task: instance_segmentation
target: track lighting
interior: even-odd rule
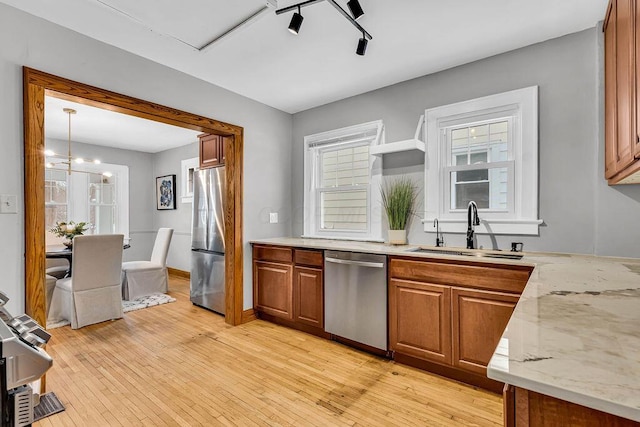
[[[351,14],[344,9],[334,0],[308,0],[297,4],[276,10],[276,15],[296,10],[293,15],[288,28],[291,33],[298,34],[304,18],[301,14],[301,7],[309,6],[323,1],[327,1],[353,25],[362,33],[362,38],[359,40],[356,53],[361,56],[365,54],[368,43],[373,38],[361,25],[356,22],[356,19],[360,18],[364,13],[362,8],[358,0],[348,0],[347,5]]]
[[[290,22],[288,29],[291,33],[296,35],[298,34],[304,19],[300,12],[300,6],[298,6],[298,12],[294,13]]]
[[[349,1],[348,1],[347,5],[353,16],[353,19],[358,20],[363,14],[364,16],[364,12],[358,0],[351,0]]]
[[[364,57],[368,43],[368,41],[363,32],[363,37],[359,39],[356,51],[357,54]]]

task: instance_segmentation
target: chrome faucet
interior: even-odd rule
[[[437,218],[434,219],[433,227],[436,228],[436,247],[440,247],[444,246],[444,239],[439,229],[439,222]]]
[[[467,249],[474,249],[474,225],[480,225],[480,220],[478,216],[477,207],[476,203],[474,201],[470,201],[468,205],[468,217],[467,242],[467,246],[466,244]]]

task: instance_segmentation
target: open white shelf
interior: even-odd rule
[[[424,121],[424,115],[421,115],[419,119],[414,138],[390,143],[386,143],[375,146],[371,148],[370,153],[373,155],[380,156],[384,154],[402,152],[416,150],[425,153],[425,143],[419,139]]]
[[[406,140],[383,144],[372,147],[370,151],[371,155],[384,155],[382,154],[401,152],[405,151],[418,150],[425,153],[425,143],[417,139],[410,139]]]

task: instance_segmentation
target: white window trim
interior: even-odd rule
[[[370,155],[371,178],[369,196],[370,200],[368,216],[369,220],[368,230],[362,231],[321,230],[319,226],[320,222],[318,204],[318,195],[314,188],[314,183],[318,178],[318,171],[314,169],[318,162],[314,161],[310,146],[329,140],[362,132],[373,129],[377,129],[377,134],[371,143],[370,147],[384,143],[384,127],[381,119],[370,122],[306,136],[304,140],[304,167],[303,171],[304,177],[304,226],[303,237],[369,241],[382,242],[381,196],[379,191],[382,180],[382,157]]]
[[[186,159],[181,161],[181,203],[192,203],[193,197],[193,190],[189,191],[188,185],[189,183],[189,177],[190,171],[195,171],[199,166],[199,157],[193,157],[195,158]]]
[[[450,212],[447,203],[449,189],[444,188],[446,168],[441,168],[442,158],[446,153],[442,141],[441,129],[459,123],[487,120],[503,113],[516,111],[513,124],[514,140],[513,148],[514,172],[513,188],[515,197],[513,201],[514,217],[506,218],[498,213],[485,212],[480,214],[481,224],[475,227],[475,232],[481,234],[508,234],[539,235],[539,226],[543,221],[538,218],[538,85],[426,110],[425,195],[425,214],[423,222],[425,232],[437,232],[433,226],[434,218],[438,219],[440,230],[446,233],[465,233],[467,229],[466,212]],[[535,196],[531,197],[522,197],[526,194]]]

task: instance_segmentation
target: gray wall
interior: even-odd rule
[[[265,209],[272,208],[281,212],[281,217],[287,217],[291,206],[291,115],[282,112],[169,68],[102,43],[0,3],[0,139],[3,143],[3,155],[0,159],[3,180],[0,180],[0,194],[18,194],[18,215],[0,215],[0,260],[3,277],[0,287],[11,299],[8,309],[16,313],[24,310],[24,238],[22,86],[22,66],[24,65],[63,77],[241,126],[245,128],[244,209],[244,308],[251,308],[251,253],[248,239],[288,235],[292,232],[288,222],[265,225]]]
[[[305,135],[379,119],[384,120],[387,142],[412,138],[419,115],[429,108],[534,85],[539,85],[539,213],[544,222],[539,236],[497,236],[494,241],[487,235],[478,236],[479,246],[508,249],[510,241],[522,241],[526,250],[640,257],[638,219],[640,212],[640,186],[609,188],[603,178],[602,83],[601,31],[593,28],[430,75],[425,76],[333,103],[295,114],[293,123],[292,194],[294,216],[292,223],[293,235],[301,235],[303,228],[303,139]],[[393,154],[384,156],[384,175],[408,174],[423,188],[424,164],[415,155]],[[436,235],[424,232],[420,220],[414,220],[410,229],[409,243],[434,245]],[[444,237],[448,246],[465,246],[464,234],[449,234]]]
[[[173,228],[174,232],[167,261],[168,266],[190,272],[191,236],[191,223],[192,203],[182,203],[180,191],[182,186],[181,161],[187,159],[199,156],[198,142],[157,153],[153,157],[153,177],[176,174],[176,210],[165,210],[159,211],[154,209],[153,220],[154,229],[165,227]],[[150,258],[151,253],[147,254]]]

